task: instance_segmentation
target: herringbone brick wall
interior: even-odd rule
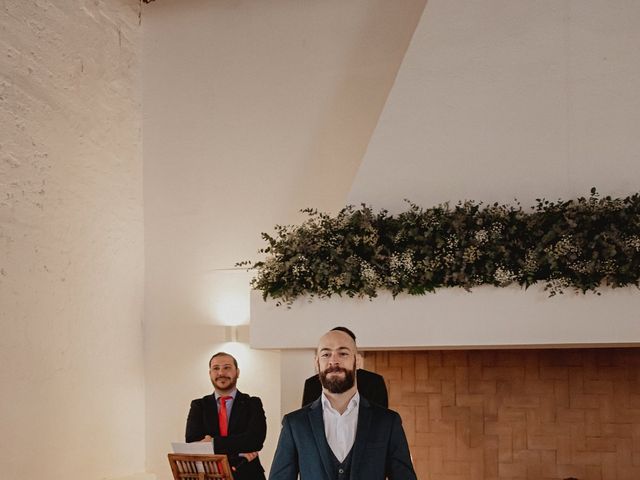
[[[574,477],[580,480],[640,480],[640,348],[619,349],[506,350],[454,351],[366,352],[365,367],[384,375],[389,392],[390,407],[401,414],[419,480],[553,480]]]

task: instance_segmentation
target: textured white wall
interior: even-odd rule
[[[225,344],[220,325],[248,322],[248,276],[226,270],[239,260],[254,257],[261,246],[260,231],[271,231],[274,224],[297,221],[298,209],[310,206],[332,211],[343,206],[354,175],[426,0],[395,2],[376,0],[301,2],[286,0],[211,1],[207,0],[161,0],[143,7],[146,282],[145,340],[147,400],[148,467],[161,478],[169,478],[165,457],[170,441],[183,438],[189,401],[212,391],[205,366],[210,354],[219,349],[236,348],[242,353],[240,389],[263,398],[268,419],[268,435],[262,462],[269,467],[281,425],[281,371],[280,354]],[[291,388],[288,377],[283,377],[284,389],[297,389],[295,402],[283,404],[287,409],[300,401],[302,382]]]
[[[140,36],[138,0],[64,1],[38,1],[6,0],[0,3],[0,320],[0,431],[3,437],[0,459],[2,478],[100,479],[130,476],[145,471],[144,444],[144,395],[142,341],[143,251],[142,178],[139,57]]]

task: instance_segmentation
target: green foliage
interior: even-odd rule
[[[417,296],[444,287],[460,287],[468,290],[477,285],[505,286],[514,283],[526,288],[533,284],[542,283],[551,296],[570,290],[600,293],[598,289],[604,285],[612,287],[640,286],[640,197],[638,193],[623,199],[600,198],[594,187],[589,197],[569,201],[538,199],[530,212],[526,213],[518,203],[514,206],[498,204],[486,205],[469,201],[451,206],[447,203],[424,209],[409,202],[409,209],[394,217],[386,211],[374,212],[366,205],[345,207],[335,217],[310,209],[302,210],[310,218],[298,226],[276,226],[274,237],[263,232],[262,237],[268,245],[259,252],[266,255],[264,261],[238,263],[256,271],[251,287],[262,291],[264,298],[271,297],[288,304],[301,295],[329,297],[333,294],[373,298],[381,288],[388,290],[395,296],[402,292]]]

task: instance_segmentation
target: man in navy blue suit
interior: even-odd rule
[[[320,340],[316,354],[316,365],[322,386],[322,395],[311,404],[286,415],[283,420],[279,441],[270,471],[269,480],[296,480],[299,474],[302,480],[416,480],[407,442],[400,417],[396,412],[372,403],[360,396],[357,389],[356,370],[356,344],[352,337],[340,330],[332,330],[324,335]]]

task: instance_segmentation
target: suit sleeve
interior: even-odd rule
[[[387,470],[386,474],[389,480],[417,480],[411,459],[408,444],[401,420],[400,416],[396,412],[392,425],[391,430],[390,442],[387,457]]]
[[[217,436],[214,437],[214,448],[216,453],[242,453],[253,452],[262,450],[266,434],[266,417],[261,400],[257,397],[251,397],[249,401],[249,419],[247,423],[249,427],[246,431],[238,433],[230,433],[227,437]]]
[[[293,437],[290,423],[285,415],[282,423],[282,427],[279,438],[278,443],[271,467],[269,476],[269,480],[297,480],[299,471],[298,455],[296,446]]]
[[[206,433],[204,430],[204,425],[202,421],[203,411],[202,399],[196,399],[191,402],[191,404],[187,420],[185,436],[185,440],[187,443],[199,441],[205,437]]]

